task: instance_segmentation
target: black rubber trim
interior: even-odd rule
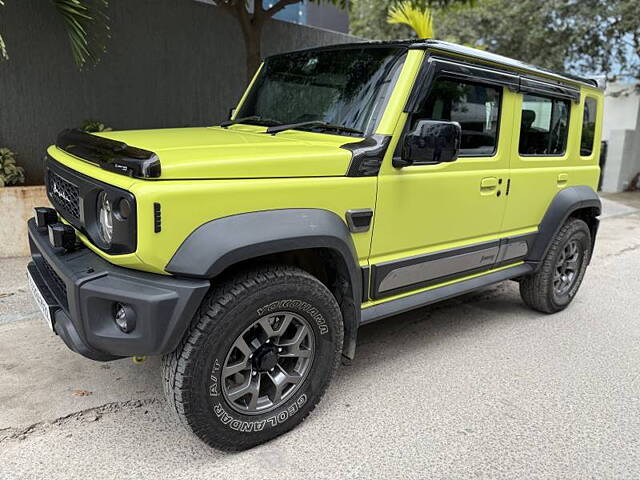
[[[408,284],[398,288],[381,292],[379,289],[382,282],[387,276],[391,272],[399,268],[423,263],[444,258],[451,257],[474,252],[493,247],[499,247],[501,242],[500,240],[485,242],[458,248],[449,249],[427,254],[372,265],[371,292],[372,299],[379,299],[445,282],[460,277],[492,269],[494,265],[493,263],[477,268],[459,271],[452,274],[439,277],[416,283]]]
[[[601,210],[601,201],[598,195],[591,187],[585,186],[572,186],[564,189],[557,193],[551,202],[538,228],[538,235],[525,261],[540,264],[546,255],[553,239],[571,214],[583,208],[590,208],[594,210],[594,217],[600,216]],[[595,234],[592,240],[595,243]]]
[[[356,177],[377,176],[391,140],[391,136],[375,134],[355,143],[348,143],[341,146],[341,148],[352,152],[352,158],[346,175],[350,177]]]
[[[557,83],[550,82],[522,76],[520,80],[519,92],[533,93],[549,97],[558,98],[578,102],[580,99],[580,90],[574,87]]]
[[[366,324],[415,309],[470,292],[474,290],[494,284],[505,280],[522,276],[531,273],[533,269],[532,265],[524,264],[523,264],[463,281],[450,285],[414,294],[405,297],[362,309],[361,318],[361,324]]]
[[[38,231],[34,219],[29,219],[28,226],[32,263],[38,277],[50,292],[58,287],[47,274],[47,269],[51,268],[63,283],[68,301],[65,306],[60,302],[52,307],[56,309],[54,328],[71,349],[90,358],[103,360],[136,355],[157,355],[172,352],[181,340],[196,310],[210,287],[210,282],[206,280],[180,279],[169,276],[147,273],[115,266],[104,260],[86,247],[72,252],[65,252],[50,246],[47,233]],[[128,334],[119,330],[114,321],[114,303],[127,304],[136,314],[136,328]]]
[[[57,137],[56,147],[74,156],[98,165],[103,169],[128,176],[139,178],[156,178],[161,176],[161,167],[160,160],[154,152],[130,146],[123,142],[101,137],[75,129],[63,130]]]
[[[370,276],[371,269],[368,265],[361,268],[362,274],[362,303],[369,301]]]

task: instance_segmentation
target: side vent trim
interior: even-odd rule
[[[160,233],[162,228],[161,213],[161,204],[157,202],[154,202],[154,232],[156,233]]]

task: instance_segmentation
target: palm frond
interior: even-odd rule
[[[1,34],[0,35],[0,60],[4,60],[8,59],[8,54],[7,52],[5,43]],[[4,6],[4,4],[3,0],[0,0],[0,6]]]
[[[106,50],[106,41],[110,38],[109,19],[106,13],[108,6],[108,0],[51,0],[56,10],[60,16],[66,28],[72,53],[77,66],[81,69],[88,64],[94,64],[98,62],[101,54]]]
[[[391,24],[403,24],[408,26],[414,30],[419,38],[433,38],[433,19],[431,11],[429,8],[416,6],[411,0],[405,0],[389,8],[387,22]]]

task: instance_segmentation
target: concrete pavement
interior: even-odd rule
[[[103,364],[92,362],[68,351],[44,326],[27,291],[23,273],[26,259],[0,260],[0,479],[249,478],[560,478],[640,478],[640,217],[638,196],[623,199],[627,205],[607,201],[594,259],[578,296],[568,310],[549,317],[526,309],[519,299],[516,283],[508,282],[444,303],[361,328],[357,358],[350,367],[342,367],[323,401],[305,423],[291,433],[246,453],[226,454],[212,450],[187,433],[169,413],[162,398],[158,358],[138,366],[126,360]]]

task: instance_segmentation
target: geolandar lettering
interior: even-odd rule
[[[417,40],[347,44],[296,51],[266,58],[228,121],[209,127],[88,133],[65,129],[47,151],[44,165],[47,192],[52,208],[38,208],[28,224],[32,259],[28,267],[33,293],[56,335],[73,351],[99,362],[130,356],[162,355],[166,398],[177,416],[207,444],[223,450],[242,450],[263,443],[300,423],[320,400],[342,357],[354,360],[359,326],[508,279],[518,279],[522,301],[538,312],[553,313],[568,307],[580,287],[592,254],[601,206],[596,190],[598,184],[603,94],[596,81],[525,65],[518,61],[440,41]]]

